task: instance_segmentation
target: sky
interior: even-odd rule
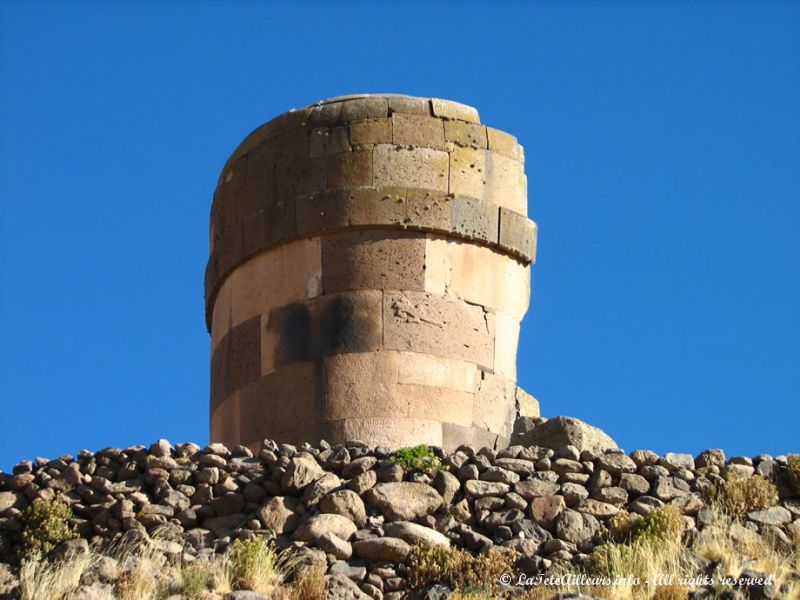
[[[209,338],[204,325],[203,276],[207,256],[209,209],[219,170],[236,145],[256,126],[293,107],[344,94],[390,92],[454,99],[478,107],[483,122],[516,135],[525,147],[530,216],[539,224],[539,256],[532,272],[532,306],[521,327],[519,384],[540,400],[543,416],[573,415],[606,430],[623,448],[696,453],[716,446],[735,456],[800,450],[800,4],[788,2],[371,2],[137,2],[0,2],[0,470],[22,460],[154,440],[208,442]]]

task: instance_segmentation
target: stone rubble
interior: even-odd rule
[[[786,456],[727,459],[721,450],[707,450],[697,457],[672,453],[660,456],[646,450],[626,454],[618,449],[550,448],[518,445],[499,450],[461,446],[448,455],[433,447],[445,470],[433,472],[408,470],[392,462],[389,448],[369,448],[360,442],[295,446],[264,440],[257,455],[244,446],[176,444],[161,440],[148,447],[113,448],[18,463],[11,474],[0,473],[0,597],[13,586],[16,547],[20,544],[24,510],[34,499],[59,497],[72,507],[72,523],[82,538],[58,546],[53,555],[68,556],[87,551],[87,544],[130,538],[156,538],[166,554],[187,562],[224,550],[236,539],[262,535],[281,549],[295,549],[310,563],[326,566],[330,582],[347,597],[398,599],[406,594],[406,558],[415,543],[424,542],[482,552],[495,545],[514,548],[527,568],[545,572],[558,560],[581,564],[599,542],[603,525],[621,509],[642,514],[668,503],[681,508],[688,536],[708,525],[704,492],[731,470],[748,476],[763,473],[776,484],[781,499],[775,507],[751,512],[730,534],[743,537],[765,536],[779,544],[789,543],[800,531],[800,502],[788,482]],[[90,585],[107,585],[119,568],[109,559],[93,567]]]

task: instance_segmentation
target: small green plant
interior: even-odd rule
[[[680,542],[684,527],[682,514],[679,508],[673,505],[666,505],[651,511],[633,524],[632,531],[632,540],[635,542],[644,540],[651,543],[672,542]]]
[[[787,472],[789,480],[794,491],[798,495],[800,495],[800,455],[796,454],[787,456]]]
[[[438,545],[422,544],[414,546],[408,560],[409,574],[409,581],[412,587],[419,588],[435,583],[442,583],[459,592],[495,591],[496,587],[501,575],[513,572],[515,554],[507,549],[495,547],[475,557],[463,550]]]
[[[439,459],[428,446],[422,444],[414,447],[398,449],[392,456],[391,461],[396,464],[410,470],[421,470],[426,471],[441,470],[446,469]]]
[[[22,544],[19,550],[19,556],[22,561],[45,557],[51,550],[64,541],[78,537],[77,531],[69,524],[69,520],[72,516],[71,508],[59,498],[48,499],[36,498],[31,505],[27,507],[23,514],[24,527],[22,533]]]
[[[734,518],[742,518],[749,512],[768,508],[775,505],[778,500],[778,494],[776,486],[770,481],[761,476],[742,477],[729,474],[724,483],[718,484],[710,489],[710,499],[720,510]]]
[[[213,581],[208,570],[200,566],[191,565],[183,568],[180,572],[180,588],[181,594],[193,600],[201,597],[213,585]]]
[[[629,513],[623,509],[608,520],[608,536],[613,542],[621,544],[630,544],[643,541],[650,542],[680,541],[683,530],[682,514],[678,508],[672,505],[666,505],[651,511],[644,516]]]
[[[245,540],[236,540],[233,545],[232,570],[232,582],[235,589],[251,590],[263,594],[268,594],[283,581],[284,575],[281,561],[273,546],[260,538],[253,538]]]

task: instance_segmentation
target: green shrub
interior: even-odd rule
[[[235,589],[251,590],[263,594],[268,594],[283,581],[284,575],[280,559],[273,546],[260,538],[253,538],[245,540],[236,540],[233,545],[232,552],[231,579]]]
[[[423,470],[428,471],[445,469],[444,465],[428,446],[422,444],[414,447],[399,449],[392,456],[391,461],[396,464],[410,470]]]
[[[214,584],[208,570],[200,566],[192,566],[182,568],[180,575],[181,579],[180,588],[181,594],[191,599],[199,598]]]
[[[515,553],[504,548],[494,547],[485,553],[475,556],[463,550],[439,545],[421,544],[414,546],[408,560],[409,582],[413,588],[420,588],[436,583],[442,583],[454,590],[465,591],[485,590],[490,591],[495,590],[500,577],[503,573],[513,573]]]
[[[51,550],[64,541],[78,537],[78,533],[68,522],[72,515],[72,509],[59,498],[55,498],[48,500],[37,498],[24,510],[23,519],[22,544],[19,549],[20,560],[28,560],[45,557]]]
[[[787,466],[787,474],[795,494],[800,495],[800,455],[789,455],[787,458],[788,465]]]
[[[673,505],[666,505],[651,511],[635,522],[632,528],[632,541],[637,542],[645,541],[650,543],[673,542],[680,542],[684,527],[682,514],[679,508]]]
[[[761,476],[742,477],[729,474],[724,483],[718,484],[710,489],[710,499],[717,505],[720,510],[734,518],[741,518],[751,511],[765,509],[775,505],[778,501],[777,487],[770,481]]]

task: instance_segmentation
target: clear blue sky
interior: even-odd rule
[[[733,455],[800,451],[800,4],[776,2],[371,2],[360,3],[2,3],[0,11],[0,469],[26,458],[168,439],[207,442],[209,340],[203,323],[203,282],[210,201],[219,170],[237,143],[257,125],[290,108],[345,93],[392,92],[457,99],[478,107],[484,122],[516,134],[526,148],[530,213],[540,224],[539,261],[533,270],[533,305],[522,327],[520,384],[540,399],[544,415],[572,414],[604,428],[624,447],[695,452],[721,446]]]

